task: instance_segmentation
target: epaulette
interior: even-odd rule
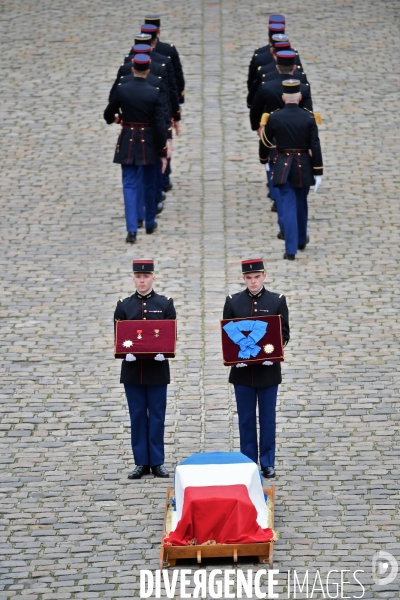
[[[171,298],[172,297],[167,297],[167,300],[170,300]]]
[[[232,295],[228,295],[230,296],[228,297],[232,299]]]
[[[123,302],[123,299],[121,298],[120,297],[118,301],[120,302]]]
[[[285,295],[281,294],[279,295],[279,299],[283,297]]]
[[[170,44],[171,47],[174,47],[174,44]]]

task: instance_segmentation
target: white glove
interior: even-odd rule
[[[238,368],[243,367],[247,367],[247,364],[243,363],[240,363],[236,364],[237,369]]]
[[[132,354],[130,353],[126,355],[125,359],[127,362],[131,362],[136,361],[136,357]]]
[[[266,163],[265,164],[265,168],[266,172],[269,172],[270,171],[270,167],[268,162]]]
[[[157,354],[154,358],[154,360],[158,361],[162,361],[166,360],[164,355],[162,354]]]
[[[322,182],[322,176],[315,176],[314,192],[318,192],[317,191]]]
[[[269,366],[273,365],[274,363],[271,361],[264,361],[262,364],[262,365]]]

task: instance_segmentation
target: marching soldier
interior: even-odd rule
[[[156,211],[157,175],[158,164],[161,159],[162,169],[166,169],[167,139],[165,116],[160,96],[160,91],[147,83],[146,78],[149,73],[150,60],[149,55],[135,55],[132,71],[134,76],[132,81],[125,85],[118,85],[116,91],[104,112],[104,118],[108,124],[116,122],[123,126],[118,140],[114,158],[114,163],[121,164],[127,233],[126,241],[130,243],[136,243],[138,223],[138,204],[143,198],[146,209],[146,233],[152,234],[158,226],[155,220]],[[144,196],[140,193],[143,187]]]
[[[128,479],[139,479],[151,471],[155,477],[169,478],[169,474],[164,465],[164,427],[167,397],[167,386],[170,382],[169,362],[162,354],[158,354],[154,359],[140,359],[133,354],[127,354],[121,365],[121,375],[120,382],[124,384],[129,410],[131,426],[131,445],[136,468],[128,475]],[[153,260],[133,260],[133,279],[136,289],[135,294],[118,302],[114,315],[114,321],[129,320],[148,320],[177,319],[173,300],[158,294],[153,290],[153,284],[155,280]]]
[[[241,452],[257,463],[259,458],[262,472],[264,477],[271,478],[275,477],[275,439],[276,405],[278,387],[282,380],[280,363],[265,362],[261,364],[249,365],[241,363],[231,368],[229,380],[234,386],[239,421],[240,443]],[[284,346],[288,343],[290,336],[288,308],[285,297],[269,291],[263,286],[266,278],[263,259],[242,260],[242,275],[247,288],[243,291],[226,298],[223,314],[223,319],[229,319],[259,316],[282,315],[282,335]],[[260,431],[259,447],[257,440],[257,424],[256,415],[257,403]]]
[[[269,42],[266,46],[259,48],[255,51],[249,66],[248,79],[247,83],[249,92],[253,82],[256,77],[258,67],[265,65],[273,61],[273,58],[270,49],[272,46],[272,36],[279,33],[284,34],[285,32],[285,22],[273,22],[269,21],[268,30]]]
[[[282,82],[285,107],[275,112],[270,115],[264,131],[261,131],[260,162],[264,164],[268,162],[269,150],[276,145],[276,154],[272,178],[274,186],[278,186],[282,203],[284,234],[286,251],[283,259],[294,260],[297,250],[304,250],[309,241],[307,233],[307,225],[308,211],[307,198],[310,186],[314,185],[315,192],[321,183],[323,172],[322,153],[318,133],[318,128],[313,113],[299,106],[301,95],[300,81],[292,79]]]
[[[183,104],[185,100],[185,83],[183,71],[178,51],[174,44],[170,44],[160,41],[161,29],[161,19],[160,15],[150,14],[145,16],[145,24],[154,24],[157,28],[157,42],[156,49],[158,53],[171,58],[178,90],[179,99],[179,103]]]

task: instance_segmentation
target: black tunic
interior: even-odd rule
[[[176,312],[172,299],[151,291],[148,295],[143,296],[137,292],[131,296],[118,302],[114,315],[114,321],[127,320],[145,320],[176,319]],[[169,364],[168,360],[161,361],[157,361],[153,359],[138,359],[132,362],[122,361],[120,382],[124,384],[165,385],[170,383],[170,377]]]
[[[289,181],[293,187],[299,188],[308,187],[314,184],[314,176],[323,175],[322,153],[318,134],[318,130],[313,113],[301,108],[296,104],[286,104],[284,108],[278,110],[270,115],[265,131],[266,142],[276,144],[277,155],[275,160],[273,172],[273,185],[280,185]],[[267,162],[270,149],[263,144],[260,144],[260,161],[263,163]],[[311,149],[312,156],[308,153]]]
[[[157,164],[160,157],[166,157],[166,144],[167,136],[164,109],[160,97],[160,91],[148,84],[143,77],[133,77],[132,81],[125,85],[118,85],[116,91],[104,112],[104,118],[108,124],[114,123],[114,114],[119,113],[124,124],[118,140],[114,157],[114,162],[118,164],[148,165]]]
[[[272,81],[266,83],[262,83],[255,96],[250,112],[250,120],[252,129],[257,130],[260,124],[261,117],[264,112],[271,113],[285,106],[284,102],[282,98],[283,90],[282,82],[288,78],[288,75],[278,73],[278,77]],[[301,108],[305,108],[312,112],[313,108],[310,87],[305,84],[301,84],[300,89],[302,95],[302,99],[299,105]]]
[[[289,315],[285,297],[262,288],[258,294],[254,295],[247,289],[226,298],[223,314],[223,319],[240,318],[255,316],[259,316],[282,315],[282,336],[285,346],[290,338],[289,319]],[[266,387],[278,385],[282,382],[280,362],[272,365],[266,365],[258,364],[240,368],[232,367],[230,371],[229,382],[233,384],[254,387]]]
[[[176,48],[173,44],[169,44],[158,40],[156,45],[156,49],[158,53],[171,58],[173,68],[178,91],[179,103],[182,104],[184,103],[184,96],[185,82],[184,78],[183,71],[180,59],[179,54]]]
[[[279,77],[279,73],[276,68],[276,64],[274,61],[273,68],[265,67],[260,67],[254,80],[250,88],[247,98],[247,106],[250,108],[252,105],[256,93],[263,82],[265,83],[276,79]],[[302,83],[309,85],[309,83],[306,74],[303,70],[302,67],[296,66],[296,69],[292,75],[288,74],[284,75],[286,79],[298,79]]]

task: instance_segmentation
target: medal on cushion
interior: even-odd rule
[[[125,348],[129,348],[134,345],[134,342],[130,340],[127,340],[123,342],[122,345]]]
[[[274,346],[271,344],[268,344],[264,345],[263,349],[266,354],[271,354],[274,350]]]
[[[159,337],[159,332],[160,330],[158,329],[154,329],[154,337]]]
[[[137,330],[137,339],[142,339],[142,330]]]

